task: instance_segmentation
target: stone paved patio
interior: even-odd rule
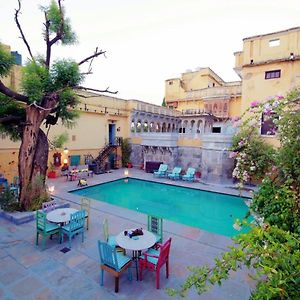
[[[114,279],[109,274],[105,273],[104,288],[99,285],[99,257],[96,240],[103,239],[102,228],[102,222],[105,217],[109,220],[109,229],[111,234],[117,234],[125,228],[146,227],[146,215],[97,201],[92,201],[91,220],[90,230],[86,232],[85,242],[81,243],[81,238],[75,238],[72,243],[72,250],[66,253],[60,251],[65,245],[58,244],[54,236],[53,240],[47,239],[46,250],[42,252],[40,247],[35,246],[35,221],[18,226],[0,218],[0,299],[134,299],[171,299],[164,290],[168,287],[178,287],[184,280],[188,274],[187,266],[192,265],[213,264],[213,259],[233,243],[229,238],[179,224],[169,221],[164,221],[164,238],[172,237],[172,243],[170,257],[170,279],[165,278],[164,269],[161,275],[161,290],[156,290],[155,285],[155,275],[151,272],[146,272],[143,281],[128,281],[126,274],[121,277],[119,294],[114,294]],[[223,300],[227,299],[236,300],[248,299],[250,295],[253,284],[248,276],[248,270],[243,270],[232,274],[230,280],[226,281],[221,287],[214,287],[208,292],[200,296],[192,289],[189,293],[187,299]],[[65,178],[56,179],[48,180],[48,185],[55,185],[55,195],[69,202],[74,209],[79,207],[80,197],[66,192],[77,187],[77,181],[67,182]],[[236,190],[230,188],[228,184],[218,185],[204,185],[200,183],[191,183],[175,182],[182,185],[221,192],[237,194]],[[89,185],[112,180],[122,177],[124,170],[116,170],[111,173],[98,175],[88,179]],[[139,170],[130,169],[130,176],[138,178],[153,180],[153,175]],[[163,179],[157,181],[167,181],[172,184],[169,180]]]

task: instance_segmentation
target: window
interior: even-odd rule
[[[72,141],[76,141],[76,135],[72,135]]]
[[[169,81],[168,84],[171,85],[173,84],[173,81]]]
[[[266,114],[264,113],[262,114],[261,123],[261,135],[275,135],[277,130],[277,127],[274,121],[274,120],[278,120],[278,116],[274,113],[269,114],[271,113]]]
[[[265,74],[265,79],[269,79],[280,78],[281,76],[281,70],[274,70],[270,71],[266,71]]]
[[[280,39],[273,39],[269,41],[269,47],[276,47],[280,45]]]
[[[221,133],[221,127],[212,127],[212,133]]]

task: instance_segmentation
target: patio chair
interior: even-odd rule
[[[148,215],[147,222],[147,229],[155,235],[156,239],[156,243],[161,242],[162,242],[163,238],[163,219],[155,216]]]
[[[71,248],[71,241],[73,236],[79,233],[81,233],[82,237],[82,242],[84,242],[84,229],[85,215],[85,211],[83,210],[81,210],[71,214],[69,223],[61,227],[61,239],[62,243],[64,239],[64,234],[68,235],[69,239],[69,248]]]
[[[57,204],[56,200],[52,200],[47,202],[42,203],[42,208],[43,212],[47,213],[56,209],[57,208]]]
[[[131,258],[123,254],[117,253],[116,248],[112,247],[107,242],[98,241],[98,246],[100,258],[101,278],[101,286],[105,285],[104,284],[104,271],[111,273],[115,278],[115,292],[118,293],[119,289],[119,278],[123,272],[125,272],[128,268],[128,274],[130,282],[132,279],[132,274],[130,266],[132,262]]]
[[[143,270],[146,268],[151,271],[154,271],[156,274],[156,288],[159,289],[160,285],[160,270],[165,263],[166,265],[166,276],[168,279],[169,275],[169,255],[171,243],[171,238],[170,238],[163,244],[159,244],[159,250],[151,249],[141,255],[139,258],[140,280],[142,280]]]
[[[14,176],[13,179],[12,183],[10,185],[10,191],[14,193],[17,198],[19,194],[19,178],[18,176]]]
[[[123,252],[124,255],[126,252],[127,251],[123,248],[119,247],[116,241],[116,236],[114,235],[110,235],[109,232],[108,225],[108,221],[109,220],[105,219],[103,221],[103,233],[105,241],[112,247],[116,248],[116,251],[119,252]]]
[[[156,176],[159,177],[165,177],[167,173],[168,165],[164,164],[160,164],[159,169],[155,171],[153,172],[155,173],[153,173],[156,178]]]
[[[171,173],[168,174],[168,178],[175,180],[180,179],[180,175],[182,168],[180,167],[174,167]]]
[[[89,229],[90,221],[90,199],[85,197],[81,198],[81,210],[84,210],[85,212],[85,217],[87,226],[87,230]]]
[[[195,177],[195,168],[193,168],[189,167],[187,170],[186,174],[182,176],[182,180],[187,181],[194,181]]]
[[[47,222],[46,217],[46,213],[39,211],[37,211],[36,214],[36,245],[38,245],[39,234],[41,234],[43,238],[42,241],[42,250],[44,250],[46,245],[46,237],[50,235],[51,236],[57,233],[59,236],[60,232],[60,226],[56,224],[50,223]],[[58,239],[59,241],[61,240],[59,239]]]

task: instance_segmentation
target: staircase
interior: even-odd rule
[[[111,153],[115,152],[118,146],[119,145],[107,144],[105,147],[100,150],[98,157],[93,160],[93,164],[95,165],[94,173],[97,174],[103,173],[106,171],[105,168],[105,164],[107,159]]]

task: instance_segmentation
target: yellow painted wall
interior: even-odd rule
[[[230,118],[240,116],[241,112],[241,105],[242,99],[241,97],[238,97],[230,99],[229,104],[229,116]]]
[[[191,139],[179,138],[177,142],[178,147],[179,146],[186,147],[201,147],[202,145],[202,141],[198,139]]]

